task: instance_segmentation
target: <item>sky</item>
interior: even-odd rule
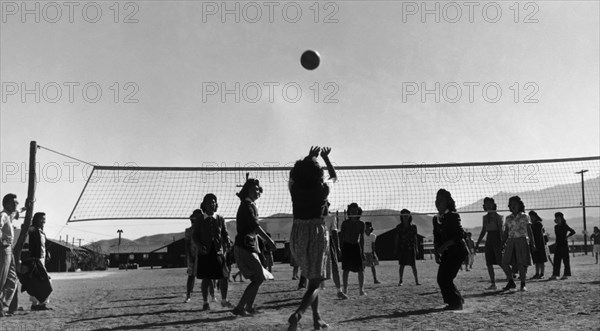
[[[417,163],[480,162],[598,156],[600,149],[599,5],[598,1],[476,2],[348,1],[317,2],[307,1],[286,2],[136,1],[115,3],[111,1],[56,3],[34,1],[26,2],[0,1],[1,5],[0,46],[1,113],[0,124],[2,176],[0,194],[16,193],[24,204],[30,141],[91,164],[191,167],[208,165],[287,164],[304,156],[311,145],[332,146],[331,159],[339,166]],[[36,210],[47,212],[46,234],[51,238],[79,238],[86,242],[115,237],[119,227],[130,240],[152,233],[183,231],[189,221],[140,221],[65,223],[85,183],[91,166],[40,148],[37,154],[40,177],[37,185]],[[304,70],[298,58],[307,49],[317,50],[322,60],[317,70]]]

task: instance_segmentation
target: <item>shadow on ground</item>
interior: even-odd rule
[[[175,309],[171,309],[159,311],[138,313],[132,313],[116,315],[109,315],[80,319],[67,322],[67,324],[71,324],[81,322],[100,320],[105,319],[112,318],[135,317],[139,317],[147,315],[170,314],[193,313],[200,313],[204,311],[200,308],[199,309],[187,310]],[[227,311],[211,311],[210,314],[217,313],[228,312]]]
[[[409,311],[396,311],[390,314],[376,315],[366,316],[358,318],[341,321],[339,323],[361,322],[366,321],[378,319],[388,319],[399,318],[418,315],[423,315],[441,312],[445,310],[442,308],[430,308],[426,309],[422,309]]]
[[[95,329],[92,331],[101,331],[124,330],[144,330],[154,328],[159,328],[171,327],[179,325],[186,325],[208,323],[212,323],[224,321],[233,320],[237,318],[236,316],[223,316],[225,317],[213,318],[205,318],[190,320],[180,321],[176,321],[160,323],[151,323],[134,325],[122,326],[118,326],[111,328],[103,328]]]
[[[108,301],[111,302],[120,302],[131,301],[150,300],[158,300],[171,299],[181,297],[179,296],[162,296],[164,297],[159,297],[141,298],[135,298],[118,300]]]

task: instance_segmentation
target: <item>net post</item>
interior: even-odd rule
[[[23,222],[19,236],[13,250],[13,254],[17,270],[20,271],[20,264],[22,248],[28,233],[28,230],[31,225],[33,214],[36,184],[36,153],[38,147],[36,141],[31,141],[30,144],[29,167],[28,190],[25,206],[27,208],[25,218]]]
[[[586,211],[585,194],[584,173],[589,171],[587,169],[583,169],[580,171],[574,173],[576,174],[580,174],[581,176],[581,190],[582,198],[583,224],[584,246],[584,253],[586,256],[588,252],[587,249],[587,236],[586,215]]]

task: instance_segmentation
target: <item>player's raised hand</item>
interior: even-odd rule
[[[327,158],[331,151],[331,148],[329,147],[322,147],[320,153],[321,157],[326,158]]]
[[[314,157],[318,157],[319,153],[321,150],[322,149],[318,146],[312,146],[309,152],[309,156]]]

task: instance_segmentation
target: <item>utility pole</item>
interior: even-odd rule
[[[81,247],[81,240],[83,239],[78,239],[79,243],[79,247]]]
[[[123,232],[123,230],[122,229],[118,229],[117,232],[119,236],[118,243],[118,249],[117,254],[121,253],[120,252],[121,235]]]
[[[586,216],[586,211],[585,198],[584,177],[584,173],[589,171],[587,169],[583,169],[580,171],[574,173],[577,174],[581,174],[581,178],[582,198],[583,220],[583,224],[584,230],[583,232],[584,236],[584,252],[586,256],[587,254],[587,237]]]

